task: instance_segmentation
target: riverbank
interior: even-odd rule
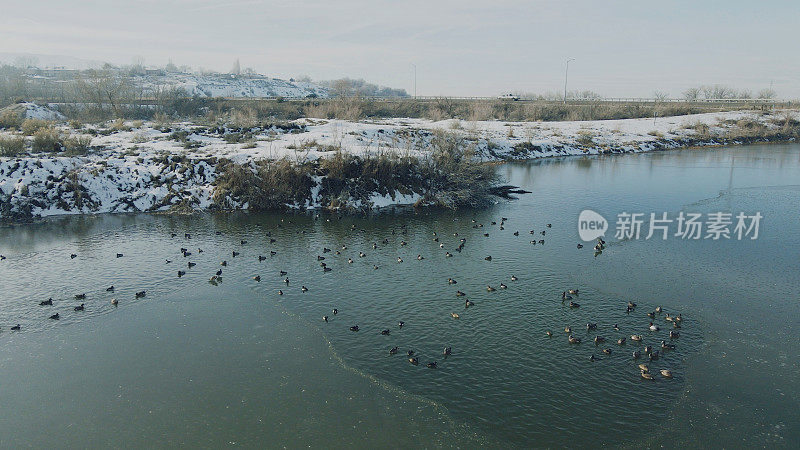
[[[643,119],[561,122],[522,122],[402,119],[371,120],[358,122],[304,118],[293,121],[247,120],[212,123],[118,121],[99,124],[57,123],[35,119],[23,120],[0,131],[0,183],[0,220],[21,221],[50,215],[119,212],[185,212],[197,210],[334,209],[360,210],[395,205],[435,205],[453,208],[483,205],[492,198],[492,188],[500,182],[484,163],[561,156],[642,152],[677,148],[796,140],[800,135],[800,114],[794,110],[741,111]]]

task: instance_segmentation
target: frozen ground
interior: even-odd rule
[[[429,151],[429,143],[435,133],[444,132],[463,138],[463,145],[473,147],[476,158],[484,161],[537,158],[554,156],[647,151],[693,145],[712,145],[731,141],[723,138],[732,129],[755,124],[775,129],[776,121],[800,117],[797,111],[752,112],[741,111],[658,118],[575,122],[520,122],[447,120],[436,122],[419,119],[392,119],[354,122],[337,120],[301,119],[292,122],[248,129],[178,123],[166,125],[127,123],[122,127],[90,126],[77,131],[58,124],[65,133],[90,135],[93,150],[86,156],[67,157],[49,154],[36,154],[0,159],[0,208],[0,214],[8,216],[22,212],[35,216],[64,214],[167,210],[179,206],[194,209],[208,209],[212,204],[217,161],[222,158],[244,165],[263,159],[288,158],[293,161],[306,161],[333,155],[337,150],[366,156],[387,153],[425,157]],[[366,205],[359,201],[358,207],[375,207],[413,203],[421,197],[416,194],[381,195],[376,193]],[[315,200],[305,205],[290,205],[315,208],[322,206]],[[0,130],[0,136],[13,133]]]

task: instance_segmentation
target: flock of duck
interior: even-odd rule
[[[628,337],[622,336],[616,339],[616,344],[620,347],[627,345],[628,338],[640,346],[632,352],[633,361],[637,361],[645,357],[652,363],[665,353],[676,349],[676,345],[663,339],[658,346],[660,350],[648,344],[644,344],[645,336],[641,334],[632,334]],[[679,338],[683,319],[682,314],[674,316],[664,312],[662,306],[657,306],[654,311],[646,313],[650,324],[641,328],[650,334],[661,331],[661,327],[653,322],[658,317],[663,316],[665,321],[671,323],[674,329],[669,331],[668,336],[671,341]],[[579,296],[579,290],[575,289],[561,292],[561,302],[571,308],[579,308],[580,304],[574,301],[574,298]],[[646,363],[639,363],[638,367],[641,377],[647,380],[654,380],[654,376],[649,367]],[[574,335],[572,327],[568,325],[564,329],[569,344],[580,344],[582,340]],[[594,345],[599,346],[607,342],[607,338],[596,333],[593,339]],[[599,324],[590,322],[586,324],[586,333],[597,332]],[[662,367],[658,372],[665,378],[673,378],[671,369]],[[628,301],[626,308],[626,314],[634,313],[637,307],[636,303]],[[611,347],[603,347],[602,354],[610,355],[613,351]],[[623,332],[617,323],[610,327],[617,333]],[[599,359],[594,353],[588,359],[593,362]],[[548,337],[553,337],[553,332],[549,329],[546,333]]]
[[[669,315],[660,306],[647,314],[650,323],[642,330],[648,334],[658,332],[661,328],[653,321],[662,317],[675,328],[668,333],[669,342],[661,340],[657,348],[644,344],[644,334],[615,337],[617,346],[622,347],[626,345],[629,339],[639,346],[631,353],[634,362],[646,357],[651,364],[666,352],[674,350],[676,346],[672,342],[680,336],[679,330],[683,320],[682,315]],[[322,248],[316,259],[323,273],[333,271],[326,260],[333,254],[338,256],[349,249],[346,245],[341,245],[337,250],[327,247]],[[580,304],[576,301],[580,295],[579,289],[569,289],[561,293],[561,304],[571,309],[580,308]],[[229,266],[228,260],[222,260],[219,268],[209,280],[212,285],[218,285],[222,280],[223,269]],[[564,329],[569,344],[580,344],[583,340],[574,334],[572,327],[568,325]],[[655,377],[646,363],[639,363],[638,367],[642,378],[650,381]],[[420,357],[412,348],[404,351],[409,363],[416,365],[420,364]],[[432,238],[444,252],[443,258],[451,258],[454,254],[446,249],[438,234],[434,232]],[[593,251],[596,257],[601,254],[607,243],[599,237]],[[456,297],[464,297],[464,307],[468,308],[475,305],[461,290],[456,290]],[[287,271],[281,269],[278,273],[287,288],[291,284]],[[460,253],[465,247],[467,240],[461,236],[453,252]],[[598,348],[607,341],[603,335],[595,334],[593,341]],[[587,333],[598,332],[598,324],[590,322],[585,325]],[[672,371],[668,368],[661,368],[658,372],[663,378],[672,378]],[[501,282],[497,287],[486,285],[487,292],[508,288],[507,284]],[[625,313],[631,314],[636,312],[637,304],[628,301]],[[73,311],[79,313],[85,310],[85,303],[70,305]],[[444,359],[452,355],[452,347],[448,345],[441,350]],[[38,302],[41,307],[53,307],[53,298]],[[440,365],[437,360],[426,361],[425,366],[434,369]],[[180,253],[185,259],[193,254],[189,249],[181,247]],[[74,294],[75,303],[86,299],[86,293]],[[395,355],[401,351],[396,345],[388,349],[389,355]],[[363,331],[358,324],[351,324],[348,329],[353,332]],[[545,245],[545,240],[541,238],[529,241],[533,245]],[[148,294],[144,289],[134,294],[135,298],[143,298]],[[528,234],[546,236],[546,230],[538,231],[530,230]],[[60,320],[61,314],[57,312],[48,316],[49,320]],[[601,347],[602,354],[609,355],[613,352],[611,347]],[[472,228],[484,228],[483,224],[472,219]],[[407,226],[402,224],[399,232],[402,236],[408,234]],[[507,218],[503,217],[499,220],[499,230],[503,230]],[[242,255],[240,251],[234,250],[230,254],[232,259]],[[380,330],[381,335],[390,335],[392,330],[385,328]],[[187,274],[186,270],[176,270],[179,279]],[[326,323],[331,322],[331,317],[326,313],[321,319]],[[457,285],[457,280],[451,277],[447,279],[449,285]],[[21,331],[21,325],[17,324],[11,327],[11,331]],[[251,280],[261,283],[261,275],[254,275]],[[459,319],[460,315],[456,312],[450,312],[450,318]],[[109,300],[114,307],[120,303],[115,297]],[[611,328],[617,333],[623,332],[615,323]],[[276,242],[270,231],[267,235],[271,244]],[[107,292],[112,293],[117,289],[113,285],[106,288]],[[358,257],[363,259],[367,256],[364,251],[358,251]],[[186,267],[190,269],[197,264],[188,260]],[[310,289],[302,284],[299,290],[304,293]],[[268,256],[258,255],[258,262],[266,260]],[[334,307],[330,314],[336,316],[340,311]],[[189,240],[193,237],[188,233],[184,233],[184,240]],[[395,261],[402,264],[405,260],[399,255]],[[398,320],[397,328],[402,329],[405,323]],[[347,264],[354,264],[353,257],[347,257]],[[426,258],[421,254],[417,254],[416,259],[421,261]],[[508,279],[512,282],[519,280],[514,274]],[[370,247],[374,250],[378,249],[378,243],[374,242]],[[381,245],[389,245],[389,239],[384,238]],[[123,258],[123,253],[115,253],[114,258]],[[592,354],[588,360],[597,361],[598,357]],[[553,337],[554,333],[547,329],[546,336]],[[284,295],[283,289],[277,289],[277,295]],[[401,247],[409,244],[404,240],[400,240]],[[485,261],[492,261],[492,256],[484,256]],[[245,246],[248,242],[241,239],[240,246]],[[75,259],[79,255],[72,253],[69,259]],[[172,260],[166,259],[164,264],[173,264]],[[278,252],[270,251],[269,256],[275,256]],[[373,265],[373,270],[379,270],[379,265]],[[203,249],[197,248],[196,253],[203,253]],[[514,231],[514,236],[520,236],[519,231]],[[172,238],[178,237],[176,233],[171,233]],[[0,255],[0,260],[6,260],[5,256]],[[552,224],[547,224],[545,228],[551,228]],[[458,237],[458,233],[454,231],[453,236]],[[357,229],[353,223],[351,230]],[[578,244],[578,249],[582,248],[583,244]],[[319,219],[320,215],[315,215],[315,219]],[[498,225],[494,220],[491,225]],[[489,233],[482,233],[487,238]],[[398,233],[393,229],[392,234]]]

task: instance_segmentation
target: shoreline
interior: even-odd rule
[[[437,122],[414,119],[392,119],[356,122],[303,119],[286,124],[266,123],[248,128],[227,125],[207,128],[193,123],[164,124],[117,121],[109,125],[87,125],[78,130],[62,125],[46,125],[57,133],[92,139],[84,154],[67,156],[61,153],[25,152],[0,158],[0,223],[20,223],[57,215],[139,212],[180,214],[204,211],[326,210],[360,212],[395,206],[477,207],[489,203],[501,181],[489,173],[495,163],[556,157],[635,153],[688,148],[704,149],[735,145],[796,142],[800,136],[800,113],[794,109],[773,112],[737,111],[650,119],[539,123],[489,121],[471,122],[454,119]],[[2,130],[0,139],[32,140],[15,131]]]

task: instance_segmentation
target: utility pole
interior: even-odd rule
[[[574,58],[568,58],[566,62],[565,76],[564,93],[564,103],[566,106],[567,98],[567,89],[568,71],[569,63],[570,61],[574,61]]]
[[[412,63],[410,64],[413,66],[414,74],[414,99],[418,98],[417,97],[417,68],[416,64]]]

